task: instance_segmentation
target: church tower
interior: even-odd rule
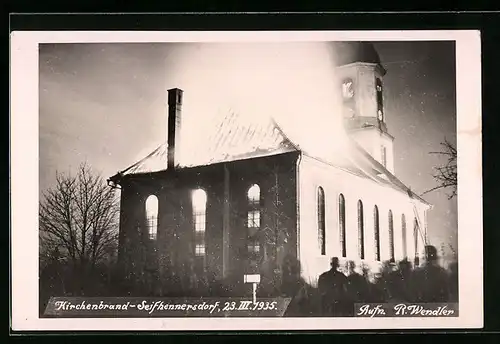
[[[335,44],[336,60],[336,80],[341,94],[342,114],[345,128],[350,136],[374,158],[394,174],[393,137],[389,134],[385,117],[384,100],[384,90],[383,77],[387,73],[381,64],[379,56],[373,45],[367,42],[339,42]]]

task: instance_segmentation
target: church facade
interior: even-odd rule
[[[158,277],[160,292],[170,287],[161,281],[173,271],[180,276],[203,275],[209,280],[233,285],[244,283],[244,274],[260,274],[262,282],[275,280],[282,273],[285,262],[295,260],[301,268],[297,271],[306,282],[315,285],[320,274],[329,269],[329,260],[334,256],[345,262],[351,260],[374,271],[378,270],[383,262],[408,259],[418,265],[426,244],[427,212],[432,206],[415,194],[395,176],[394,163],[393,136],[389,133],[384,111],[383,78],[386,72],[371,44],[353,42],[341,47],[345,53],[338,59],[337,76],[348,145],[335,159],[324,158],[302,148],[299,142],[293,142],[273,118],[253,124],[231,112],[224,118],[211,138],[201,159],[191,164],[181,163],[177,157],[182,116],[183,91],[175,88],[168,91],[168,109],[167,141],[142,160],[108,179],[110,185],[121,189],[119,247],[119,262],[125,273],[136,276],[153,275]]]

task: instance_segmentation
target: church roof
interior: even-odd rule
[[[234,112],[230,111],[220,117],[214,126],[213,130],[207,130],[208,134],[204,137],[196,139],[195,146],[184,148],[184,158],[180,158],[179,168],[186,168],[267,156],[280,154],[293,151],[299,151],[303,154],[350,173],[362,178],[370,179],[380,185],[392,188],[408,194],[412,198],[416,199],[426,204],[429,204],[413,192],[403,183],[372,157],[361,147],[350,139],[350,148],[347,152],[340,150],[341,154],[335,154],[334,158],[323,158],[313,152],[307,151],[296,142],[292,141],[273,118],[242,116]],[[112,182],[119,183],[120,178],[128,175],[145,174],[163,171],[167,170],[167,143],[164,142],[142,159],[110,178]]]
[[[279,126],[272,118],[265,118],[242,116],[238,113],[229,111],[216,120],[215,126],[204,131],[206,135],[196,139],[194,145],[189,146],[189,141],[183,141],[182,150],[175,153],[180,155],[178,167],[183,168],[201,166],[224,162],[274,155],[296,150],[292,142],[288,139]],[[167,169],[167,142],[165,141],[148,155],[126,169],[118,173],[121,176],[133,174],[158,172]]]

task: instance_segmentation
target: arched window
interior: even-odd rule
[[[351,78],[347,78],[342,81],[342,96],[345,102],[346,101],[351,100],[354,96],[354,86],[353,81]]]
[[[381,149],[381,162],[383,166],[387,168],[387,150],[385,146],[382,146]]]
[[[407,258],[407,234],[406,223],[406,219],[404,214],[402,214],[401,217],[402,238],[402,248],[403,258]]]
[[[318,217],[318,239],[319,247],[321,255],[326,255],[326,239],[325,216],[325,196],[323,188],[319,186],[318,191],[317,199],[318,205],[317,213]]]
[[[158,222],[158,198],[154,195],[150,195],[146,200],[146,205],[145,203],[146,211],[146,216],[148,231],[148,237],[152,240],[156,240],[157,236]]]
[[[358,241],[359,257],[360,259],[364,259],[364,219],[363,204],[361,200],[358,200]]]
[[[346,257],[346,235],[345,206],[345,199],[343,194],[339,194],[339,231],[340,241],[341,255],[342,257]]]
[[[375,251],[375,259],[380,262],[380,242],[379,223],[379,211],[377,206],[375,204],[374,209],[374,231]]]
[[[393,262],[395,261],[394,244],[394,234],[393,215],[392,210],[389,210],[388,215],[389,243],[389,247],[390,261]]]
[[[413,236],[414,242],[415,256],[414,258],[415,262],[415,266],[418,266],[419,264],[419,252],[418,239],[419,229],[418,222],[417,218],[414,218],[414,223]]]
[[[355,108],[355,101],[354,103],[355,94],[353,80],[350,78],[342,80],[341,91],[343,102],[343,116],[346,118],[350,118],[354,117],[356,113]]]
[[[253,184],[249,189],[247,194],[249,203],[251,205],[255,205],[260,203],[260,188],[257,184]]]
[[[248,203],[249,207],[247,215],[247,221],[248,235],[247,246],[248,252],[254,259],[260,252],[260,241],[258,237],[258,233],[260,229],[261,225],[261,212],[259,207],[260,203],[260,188],[256,183],[249,188],[247,193]]]
[[[204,257],[206,252],[205,241],[206,219],[206,212],[207,196],[205,191],[201,189],[196,189],[198,190],[193,191],[192,198],[193,216],[193,220],[195,235],[195,256],[200,257]]]
[[[383,100],[383,91],[382,82],[380,78],[376,78],[376,85],[377,105],[377,114],[378,118],[380,121],[384,121],[384,117]]]

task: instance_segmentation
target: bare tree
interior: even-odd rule
[[[112,256],[117,244],[118,204],[114,189],[108,187],[101,175],[94,174],[89,165],[83,164],[79,168],[76,176],[57,173],[56,185],[44,193],[39,210],[40,240],[40,260],[44,259],[53,252],[57,250],[61,256],[59,259],[65,260],[75,268],[83,272],[94,269],[98,263],[102,262]]]
[[[430,152],[430,154],[434,154],[444,156],[447,160],[445,164],[441,166],[435,167],[435,171],[433,176],[438,185],[428,190],[423,193],[424,194],[440,189],[451,189],[451,192],[448,196],[449,200],[457,196],[457,151],[455,146],[445,139],[441,144],[442,150],[437,152]]]

